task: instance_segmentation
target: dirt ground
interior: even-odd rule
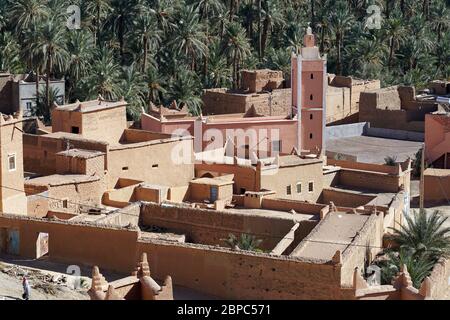
[[[28,278],[31,288],[30,300],[88,300],[89,296],[87,295],[88,285],[91,281],[85,280],[77,281],[77,285],[84,286],[74,290],[74,279],[67,275],[61,273],[31,268],[4,262],[0,262],[0,300],[22,300],[23,289],[22,284],[22,278],[24,275]]]

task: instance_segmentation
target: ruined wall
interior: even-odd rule
[[[250,92],[260,92],[264,90],[273,90],[281,88],[284,80],[282,71],[277,71],[266,69],[260,70],[241,70],[241,88]]]
[[[415,98],[415,91],[413,87],[406,87],[402,86],[398,87],[395,86],[375,91],[361,93],[360,104],[359,122],[370,122],[371,127],[393,129],[420,132],[424,132],[424,119],[426,114],[437,110],[437,106],[434,102],[418,101]]]
[[[1,73],[0,76],[0,112],[5,114],[9,114],[14,111],[13,110],[12,95],[11,75],[8,73]]]
[[[148,226],[156,226],[165,228],[170,232],[186,235],[186,242],[209,245],[218,245],[222,247],[227,247],[223,239],[227,239],[230,233],[239,237],[242,233],[254,235],[258,239],[262,239],[261,248],[265,250],[272,250],[276,245],[286,234],[291,229],[294,224],[291,219],[287,219],[232,212],[228,211],[208,210],[203,209],[168,205],[164,205],[160,206],[152,203],[144,203],[141,209],[141,224]]]
[[[285,116],[291,113],[291,88],[287,89],[279,89],[272,91],[271,97],[272,101],[270,102],[270,93],[257,93],[251,94],[234,92],[230,92],[225,89],[215,89],[205,90],[202,99],[204,104],[202,110],[205,115],[246,113],[250,109],[254,107],[256,114],[267,116]]]

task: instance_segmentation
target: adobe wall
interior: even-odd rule
[[[224,241],[231,233],[239,237],[243,233],[254,235],[258,239],[262,239],[261,248],[265,250],[272,250],[281,239],[287,234],[294,224],[291,219],[287,219],[247,214],[244,211],[242,214],[228,211],[208,210],[196,208],[171,206],[167,205],[162,206],[152,203],[144,203],[141,209],[141,224],[148,226],[155,226],[167,228],[169,232],[186,235],[186,242],[209,245],[218,245],[222,247],[228,247]]]
[[[430,174],[424,174],[424,182],[425,186],[424,191],[424,200],[427,205],[435,205],[447,203],[449,195],[448,195],[450,188],[450,170],[445,170],[448,174],[438,174],[434,175]],[[444,171],[444,169],[441,170]]]
[[[348,287],[353,285],[353,275],[356,267],[363,271],[366,260],[369,264],[383,248],[383,235],[384,231],[383,224],[383,214],[372,214],[358,233],[351,243],[342,253],[341,283],[343,287]]]
[[[353,208],[366,205],[368,203],[372,200],[376,198],[375,196],[364,195],[362,194],[331,189],[324,189],[318,202],[321,203],[328,204],[332,202],[337,206]]]
[[[431,281],[431,297],[435,299],[446,299],[448,292],[449,287],[450,271],[450,261],[447,259],[441,259],[433,268],[432,272],[429,277]]]
[[[57,173],[56,158],[56,153],[67,150],[66,140],[44,135],[23,134],[24,162],[24,171],[36,173],[42,175],[49,175]],[[67,140],[72,148],[91,150],[95,150],[107,153],[108,149],[108,145],[102,142],[83,139],[73,139],[71,138]]]
[[[277,70],[263,69],[258,70],[241,70],[241,88],[250,92],[260,92],[264,90],[273,90],[281,88],[284,80],[282,71]]]
[[[111,147],[108,156],[108,175],[107,173],[108,188],[114,188],[119,178],[124,178],[140,180],[150,184],[159,184],[167,186],[187,186],[194,176],[194,166],[192,144],[192,139],[182,139],[173,141],[164,141],[160,143],[148,143],[124,145]],[[184,155],[185,159],[178,157],[180,151],[189,153]]]
[[[57,108],[52,111],[52,122],[53,132],[57,132],[59,131],[71,133],[72,131],[72,126],[78,126],[80,134],[83,138],[112,143],[118,143],[124,131],[127,127],[126,116],[126,106],[121,107],[111,108],[90,112],[82,112],[74,111],[70,112],[60,110]]]
[[[303,202],[291,200],[276,198],[268,198],[264,197],[262,200],[262,208],[264,209],[282,211],[289,212],[294,209],[297,213],[308,214],[320,215],[321,211],[325,209],[328,205],[313,203]]]
[[[138,239],[138,231],[130,229],[121,229],[92,224],[72,223],[58,221],[38,220],[30,218],[6,215],[0,217],[0,228],[13,228],[19,231],[21,256],[32,258],[36,257],[36,240],[39,232],[49,232],[49,259],[53,261],[90,266],[97,265],[102,269],[127,273],[135,267],[135,262],[144,251],[148,254],[152,276],[157,279],[163,279],[169,273],[172,277],[174,284],[187,287],[216,297],[234,299],[332,299],[351,298],[340,286],[340,265],[305,262],[298,259],[250,252],[234,251],[210,246],[175,243],[166,241]]]
[[[6,114],[10,114],[14,111],[13,107],[12,94],[11,75],[8,73],[2,73],[4,74],[0,74],[0,112]]]
[[[228,92],[226,89],[215,89],[205,90],[202,98],[204,105],[202,109],[205,115],[224,114],[246,113],[250,108],[254,107],[256,114],[267,116],[285,116],[291,113],[291,89],[277,89],[272,92],[272,101],[270,105],[270,93],[259,93],[249,94]]]
[[[330,86],[327,87],[326,104],[326,124],[332,124],[346,118],[359,111],[356,108],[352,110],[350,90],[351,89],[343,87],[341,88]]]
[[[10,117],[5,120],[0,113],[0,200],[0,212],[4,212],[18,214],[26,214],[27,206],[27,202],[24,191],[23,147],[22,142],[22,119]],[[9,162],[9,157],[14,155],[15,161],[15,168],[10,171]]]
[[[32,195],[27,196],[27,215],[31,217],[33,217],[42,218],[46,216],[49,210],[49,200],[48,198],[49,194],[47,190],[46,191],[38,192]]]
[[[241,189],[245,189],[247,191],[259,191],[259,182],[257,177],[256,168],[248,166],[239,166],[224,164],[208,164],[200,163],[195,165],[195,177],[201,177],[207,173],[213,173],[213,176],[221,175],[226,174],[234,174],[234,183],[233,190],[234,194],[241,194]]]
[[[34,218],[8,215],[0,215],[0,228],[8,228],[18,230],[20,242],[19,248],[21,256],[33,259],[36,258],[36,245],[38,234],[42,232],[49,234],[49,260],[54,261],[71,264],[78,264],[91,266],[96,265],[102,268],[114,271],[127,273],[135,267],[135,262],[138,258],[135,254],[136,243],[138,236],[138,231],[131,229],[123,229],[115,228],[110,226],[106,228],[100,225],[83,223],[70,223],[66,221],[43,220]]]
[[[399,177],[397,176],[380,173],[365,171],[342,169],[339,174],[339,183],[344,186],[350,186],[359,188],[363,188],[376,191],[390,192],[397,193],[401,184]]]
[[[271,190],[276,192],[277,197],[281,198],[303,200],[314,202],[316,202],[322,192],[323,186],[323,162],[319,162],[314,164],[302,165],[287,167],[280,167],[272,174],[263,170],[261,176],[261,189]],[[309,192],[308,186],[311,181],[314,185],[313,192]],[[301,182],[301,192],[297,193],[297,184]],[[287,186],[291,186],[291,195],[287,195]]]
[[[156,278],[163,279],[167,274],[171,275],[175,284],[194,289],[220,298],[233,299],[341,299],[343,295],[340,286],[340,265],[317,264],[302,261],[293,258],[272,256],[249,252],[239,252],[211,247],[188,244],[177,244],[159,241],[146,241],[138,240],[137,254],[148,253],[151,272]]]

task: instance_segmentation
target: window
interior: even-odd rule
[[[156,169],[160,166],[157,164],[153,164],[152,167],[154,169]]]
[[[314,192],[314,182],[309,182],[308,187],[308,192]]]
[[[302,186],[300,182],[299,183],[298,182],[296,186],[297,190],[297,193],[301,193],[302,191]]]
[[[310,96],[310,100],[313,100],[313,95],[311,94]]]
[[[240,188],[240,194],[245,194],[246,193],[246,189],[244,188]]]
[[[75,134],[79,134],[80,132],[79,127],[73,126],[71,128],[71,133]]]
[[[311,140],[312,138],[313,140],[313,134],[311,132],[309,136]]]
[[[314,119],[313,118],[313,114],[310,114],[310,120]]]
[[[278,141],[273,141],[272,143],[273,147],[272,145],[273,152],[281,152],[281,140],[276,140]]]
[[[68,200],[66,199],[65,198],[62,202],[63,209],[64,208],[68,208]]]
[[[9,171],[15,171],[16,169],[16,154],[11,154],[9,155],[8,156],[8,167]]]
[[[30,111],[32,108],[32,102],[26,102],[26,107],[27,111]]]
[[[286,193],[287,195],[291,195],[292,191],[291,190],[291,185],[288,185],[286,188]]]
[[[122,170],[124,171],[126,171],[130,168],[126,167],[123,167]]]
[[[44,150],[44,158],[47,158],[48,153],[47,150]]]
[[[312,72],[310,75],[310,79],[314,79],[314,76]]]

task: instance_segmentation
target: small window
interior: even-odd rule
[[[309,182],[308,187],[308,191],[310,192],[314,192],[314,182]]]
[[[32,108],[32,104],[33,106],[32,102],[26,102],[26,107],[27,111],[30,111]]]
[[[47,150],[44,150],[44,158],[47,158],[48,154]]]
[[[297,183],[296,187],[297,189],[297,193],[301,193],[302,191],[302,187],[301,183]]]
[[[123,167],[122,170],[124,171],[126,171],[130,168],[126,167]]]
[[[80,132],[79,127],[73,126],[71,128],[71,133],[75,134],[79,134]]]
[[[310,98],[311,102],[313,99],[313,95],[311,93]]]
[[[312,139],[313,139],[313,135],[314,134],[310,133],[309,138]]]
[[[314,119],[313,118],[313,114],[310,114],[310,120]]]
[[[240,188],[240,194],[245,194],[246,190],[245,188]]]
[[[12,155],[8,155],[8,167],[9,171],[15,171],[16,169],[16,155],[14,154],[10,154]]]
[[[314,76],[312,72],[310,75],[310,79],[314,79]]]
[[[153,164],[152,167],[154,169],[156,169],[160,166],[157,164]]]
[[[291,190],[291,185],[288,185],[286,188],[286,193],[287,195],[291,195],[292,191]]]
[[[68,208],[68,200],[66,199],[65,198],[62,202],[63,209],[64,208]]]

